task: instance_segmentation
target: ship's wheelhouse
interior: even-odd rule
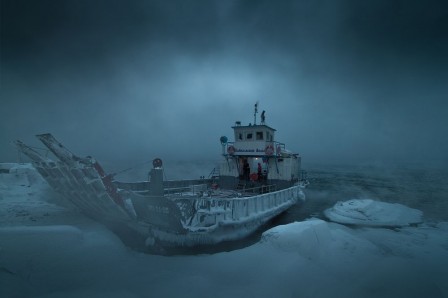
[[[250,182],[253,184],[269,184],[273,183],[285,185],[289,185],[298,181],[300,170],[300,159],[299,155],[287,150],[284,143],[277,142],[275,139],[275,129],[265,124],[243,126],[239,121],[233,126],[234,134],[234,142],[222,142],[224,159],[226,160],[220,165],[220,174],[221,178],[225,184],[231,184],[244,182]]]

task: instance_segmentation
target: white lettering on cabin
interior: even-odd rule
[[[253,152],[262,153],[265,151],[262,149],[256,148],[258,149],[237,149],[234,151],[239,152]]]

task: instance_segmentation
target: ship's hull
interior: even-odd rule
[[[285,211],[295,204],[302,204],[306,198],[302,190],[306,185],[302,183],[297,183],[290,187],[280,190],[257,194],[241,191],[205,188],[206,184],[193,185],[187,188],[175,187],[178,192],[162,196],[143,195],[133,191],[121,190],[122,196],[132,202],[139,220],[149,226],[150,235],[146,241],[150,245],[157,243],[163,247],[181,246],[212,245],[220,242],[240,239],[249,235],[271,219]],[[121,187],[129,189],[139,189],[138,185],[130,183],[126,185],[120,183]],[[177,185],[175,181],[170,181],[171,186]],[[186,181],[177,181],[178,186]],[[193,182],[207,182],[206,179]],[[259,188],[258,191],[265,188]]]
[[[212,223],[211,225],[202,227],[187,227],[185,233],[176,233],[172,231],[167,231],[154,226],[151,230],[151,235],[147,240],[149,245],[157,243],[164,247],[190,247],[200,245],[211,245],[226,241],[238,240],[249,236],[273,218],[284,212],[294,205],[303,203],[305,199],[305,194],[301,191],[302,186],[295,186],[290,188],[272,193],[265,194],[242,199],[238,198],[231,199],[235,204],[227,211],[225,210],[213,212],[213,208],[202,221]],[[228,215],[225,216],[226,211]]]

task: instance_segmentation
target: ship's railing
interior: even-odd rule
[[[182,187],[188,187],[192,185],[207,184],[209,184],[213,181],[210,179],[187,179],[185,180],[165,180],[163,183],[163,185],[165,189],[169,188]]]
[[[195,193],[200,191],[204,191],[204,187],[212,183],[212,179],[192,179],[188,180],[168,180],[163,182],[163,186],[166,194],[181,193],[187,192],[191,192]],[[115,186],[120,189],[143,193],[150,191],[151,184],[149,181],[137,182],[126,182],[114,181]]]
[[[182,196],[183,195],[187,194],[194,195],[205,192],[208,188],[208,184],[204,183],[202,184],[193,184],[193,185],[177,187],[165,188],[164,191],[165,194],[177,194]]]
[[[241,189],[244,193],[253,195],[256,194],[262,194],[272,192],[277,190],[277,186],[276,184],[273,184],[269,185],[260,185],[255,187],[247,188],[243,188]]]
[[[137,192],[144,192],[149,190],[150,188],[150,182],[146,181],[136,182],[129,182],[113,181],[113,184],[119,189],[132,191]]]
[[[232,217],[233,220],[239,220],[246,217],[250,217],[252,215],[269,211],[289,201],[298,196],[298,188],[293,187],[279,191],[277,191],[243,199],[237,199],[233,200]]]
[[[275,210],[281,207],[299,197],[299,187],[291,187],[291,188],[250,197],[245,197],[228,199],[208,198],[199,199],[196,204],[197,212],[197,220],[195,224],[201,226],[210,226],[223,221],[239,221],[250,218],[254,216],[261,215]],[[200,222],[198,220],[202,218]]]

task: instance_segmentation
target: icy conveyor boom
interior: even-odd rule
[[[106,175],[100,164],[91,157],[81,158],[73,154],[53,137],[51,134],[42,134],[37,136],[43,143],[60,161],[55,161],[43,156],[21,141],[16,141],[15,144],[19,150],[33,160],[33,165],[54,190],[60,193],[82,211],[91,217],[127,221],[132,212],[126,209],[122,198],[118,193],[118,189],[113,185],[111,176]]]

